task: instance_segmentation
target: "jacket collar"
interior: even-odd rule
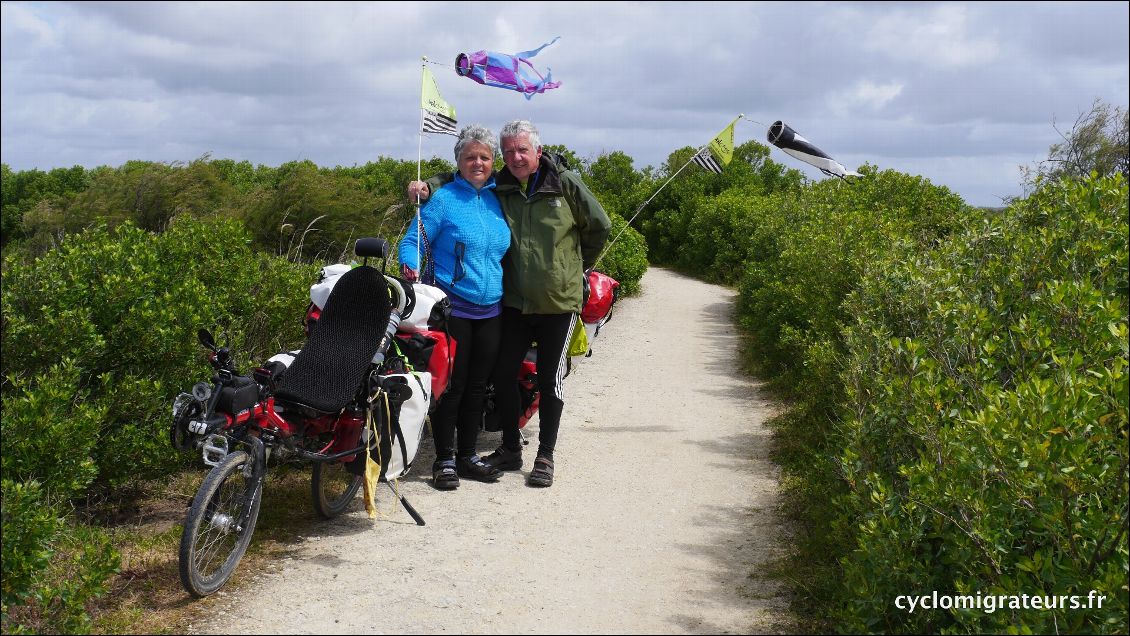
[[[556,164],[544,154],[540,159],[538,171],[533,175],[534,185],[528,198],[535,194],[541,194],[560,195],[562,192],[560,174]],[[522,191],[520,182],[510,173],[509,168],[505,168],[498,174],[497,183],[499,193],[513,190]]]
[[[454,171],[454,183],[464,189],[468,190],[472,192],[477,192],[476,188],[457,171]],[[495,189],[497,184],[494,174],[491,175],[481,189],[484,190]]]

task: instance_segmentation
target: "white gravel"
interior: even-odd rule
[[[537,420],[531,422],[523,470],[490,485],[464,480],[456,492],[438,492],[428,484],[433,451],[427,439],[410,475],[400,482],[401,491],[426,520],[426,527],[416,526],[383,485],[378,496],[383,518],[369,520],[358,499],[352,512],[318,526],[294,554],[271,571],[220,592],[225,596],[194,622],[192,632],[221,634],[432,633],[530,634],[535,633],[759,633],[788,631],[790,624],[784,587],[763,575],[764,564],[782,555],[788,534],[777,514],[778,471],[768,458],[770,435],[764,424],[777,408],[737,366],[739,339],[732,327],[734,292],[654,267],[644,276],[642,296],[622,300],[594,343],[593,357],[579,360],[565,383],[566,402],[557,449],[555,483],[547,490],[524,485],[536,449]],[[479,446],[484,455],[500,443],[498,433],[483,433]]]

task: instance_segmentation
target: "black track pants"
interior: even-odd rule
[[[576,314],[572,312],[559,314],[523,314],[518,310],[505,306],[502,316],[502,332],[498,360],[493,377],[496,394],[496,406],[503,435],[503,445],[513,450],[520,449],[519,417],[520,403],[517,380],[521,365],[532,343],[537,342],[537,372],[540,395],[539,416],[540,428],[538,453],[551,455],[556,444],[563,405],[563,381],[567,367],[566,346]]]
[[[501,316],[474,320],[452,316],[448,324],[448,333],[456,342],[456,355],[448,388],[441,398],[433,420],[433,432],[437,461],[455,457],[456,442],[455,437],[458,430],[458,456],[470,457],[476,454],[476,445],[488,380],[495,365],[499,348]]]

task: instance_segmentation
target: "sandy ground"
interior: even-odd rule
[[[247,583],[244,591],[224,588],[221,600],[190,628],[195,633],[497,633],[756,633],[789,631],[784,587],[763,575],[763,565],[780,556],[788,536],[777,514],[778,471],[768,458],[769,433],[764,424],[776,408],[737,367],[738,339],[731,326],[734,292],[654,267],[643,278],[643,295],[619,301],[612,319],[595,340],[593,357],[579,360],[565,384],[566,402],[557,449],[555,484],[547,490],[524,485],[536,448],[537,421],[530,422],[524,468],[491,485],[465,480],[456,492],[436,492],[429,483],[433,451],[427,438],[410,475],[401,481],[401,491],[428,523],[417,527],[382,485],[378,496],[383,518],[370,521],[357,498],[352,512],[319,525],[292,557]],[[500,443],[498,433],[484,433],[478,442],[484,455]]]

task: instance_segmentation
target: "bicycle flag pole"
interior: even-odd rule
[[[457,136],[456,124],[457,124],[455,109],[442,98],[434,76],[427,67],[428,60],[425,55],[422,59],[421,117],[418,146],[417,181],[421,181],[422,147],[423,134],[445,134]],[[421,238],[424,234],[420,212],[421,203],[418,193],[415,202],[416,209],[417,237],[417,265],[422,269]]]
[[[724,166],[732,160],[734,148],[734,129],[737,122],[745,116],[740,113],[736,118],[707,144],[702,146],[644,202],[639,205],[631,217],[611,241],[609,241],[596,261],[597,264],[610,249],[643,209],[677,176],[692,162],[712,172],[721,174]]]

